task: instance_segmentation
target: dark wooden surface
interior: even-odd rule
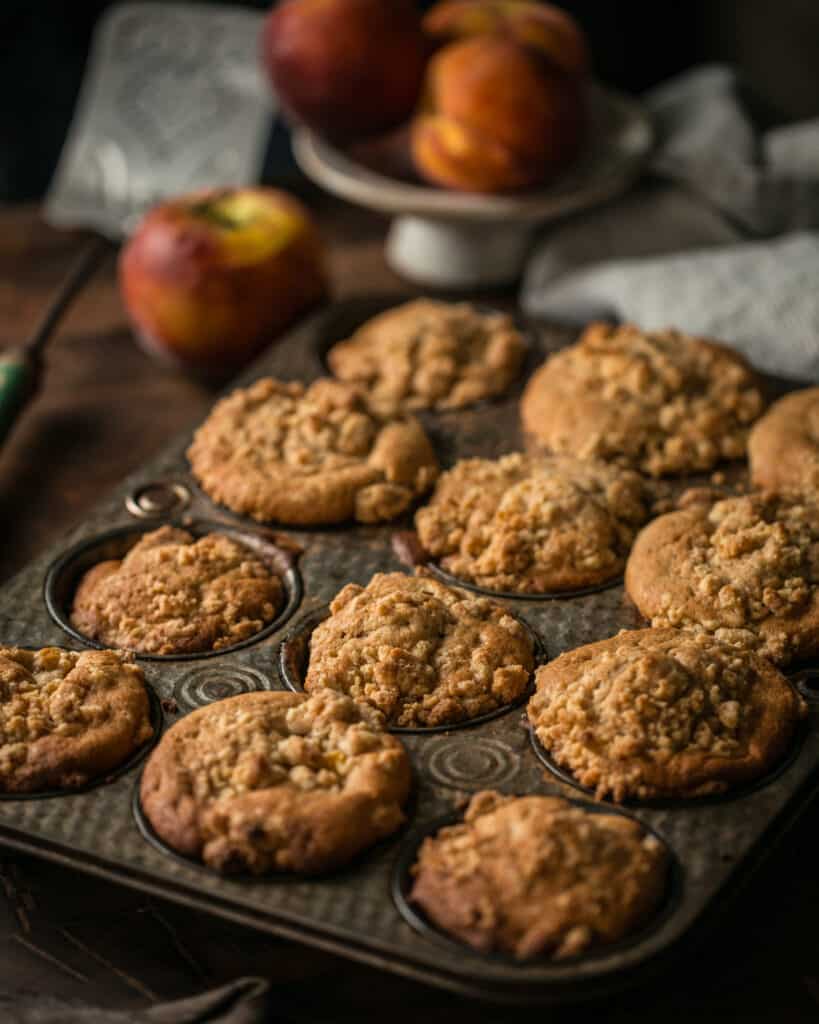
[[[522,1021],[531,1012],[478,1004],[288,942],[278,941],[31,858],[0,851],[0,993],[45,993],[119,1008],[142,1008],[157,1000],[179,997],[251,973],[272,980],[271,1019],[351,1022],[387,1014],[394,1022]],[[107,489],[161,448],[175,433],[202,419],[214,394],[201,384],[152,363],[132,342],[118,299],[112,258],[81,297],[49,349],[43,390],[0,454],[0,584],[60,532],[81,518]],[[819,877],[814,809],[777,849],[760,872],[702,940],[682,954],[672,968],[635,989],[600,1002],[534,1012],[554,1020],[661,1021],[815,1021],[819,1013]],[[16,343],[30,328],[77,251],[82,237],[47,229],[33,208],[0,209],[0,348]],[[383,220],[322,200],[317,210],[329,245],[336,295],[406,289],[385,267],[381,252]]]

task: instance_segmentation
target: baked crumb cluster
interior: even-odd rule
[[[330,604],[331,615],[313,631],[305,688],[329,687],[375,707],[395,726],[432,726],[458,722],[488,713],[519,698],[526,690],[534,666],[533,643],[526,629],[500,605],[448,587],[429,577],[376,573],[366,588],[349,583]]]
[[[686,537],[682,555],[674,567],[676,576],[690,587],[695,604],[677,597],[674,592],[663,592],[659,598],[659,611],[652,616],[652,624],[703,628],[727,642],[752,648],[780,663],[789,659],[791,639],[785,628],[759,632],[758,626],[767,619],[796,616],[809,605],[819,584],[819,506],[809,498],[765,495],[751,495],[719,501],[707,512],[701,529],[694,527]]]
[[[71,618],[73,625],[85,635],[104,644],[139,651],[161,654],[214,650],[235,644],[260,631],[277,616],[283,602],[283,586],[278,576],[244,545],[221,533],[212,533],[197,539],[186,531],[165,526],[146,534],[122,559],[99,563],[84,576],[75,596]]]
[[[434,482],[438,469],[432,448],[420,425],[413,419],[383,420],[369,409],[363,393],[350,385],[324,378],[309,385],[264,378],[245,389],[239,389],[220,402],[196,434],[188,453],[193,471],[211,497],[238,512],[260,519],[307,524],[355,518],[365,523],[393,519]]]
[[[599,799],[611,794],[617,801],[629,796],[644,798],[660,795],[697,795],[724,790],[732,777],[731,760],[757,762],[750,765],[749,778],[763,770],[768,756],[781,750],[783,734],[786,741],[804,706],[779,673],[709,636],[668,629],[622,632],[618,637],[573,651],[538,671],[536,692],[527,712],[538,739],[559,765],[569,769],[581,784],[595,790]],[[727,776],[720,768],[721,762],[727,762]]]
[[[337,378],[366,387],[371,406],[384,413],[406,410],[459,408],[474,402],[502,394],[508,389],[520,370],[526,350],[525,342],[509,316],[501,313],[481,313],[467,303],[448,303],[425,299],[418,299],[376,316],[356,331],[352,337],[335,345],[328,354],[328,363]]]
[[[481,952],[504,951],[522,959],[547,952],[554,960],[577,955],[593,945],[612,942],[636,927],[656,908],[664,892],[668,856],[660,840],[645,832],[637,822],[618,814],[592,814],[560,798],[541,796],[509,797],[485,791],[472,797],[463,823],[445,828],[423,842],[413,873],[416,879],[410,897],[439,925]]]
[[[416,526],[422,546],[447,572],[490,589],[533,593],[579,588],[602,582],[620,574],[636,531],[648,516],[643,482],[638,474],[599,463],[585,462],[566,456],[529,457],[513,453],[498,460],[472,459],[462,461],[440,478],[430,502],[416,514]]]
[[[383,730],[378,712],[343,695],[320,690],[294,707],[274,703],[236,704],[228,701],[216,706],[208,717],[200,720],[198,731],[187,738],[196,745],[180,768],[195,799],[205,801],[233,798],[254,791],[288,784],[302,790],[340,791],[349,775],[366,755],[377,755],[393,744]]]
[[[49,785],[74,785],[110,767],[148,739],[153,732],[149,719],[149,708],[141,670],[126,657],[110,651],[73,652],[51,647],[36,651],[0,646],[0,789],[27,791]]]
[[[531,379],[522,403],[523,424],[536,440],[550,449],[586,458],[615,459],[655,477],[707,470],[722,460],[744,457],[750,426],[763,410],[763,398],[752,370],[743,358],[725,347],[672,330],[643,331],[632,325],[593,324],[586,330],[578,343],[553,355]]]

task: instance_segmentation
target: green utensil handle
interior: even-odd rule
[[[19,414],[35,392],[37,379],[37,368],[35,362],[29,353],[17,350],[0,354],[0,445],[4,442],[14,425]]]

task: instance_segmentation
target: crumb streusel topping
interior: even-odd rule
[[[788,626],[811,612],[819,596],[819,504],[811,497],[753,494],[719,501],[711,506],[687,509],[655,520],[646,530],[628,570],[628,591],[639,607],[655,626],[673,626],[704,630],[729,643],[750,648],[782,665],[804,652],[802,630]],[[659,537],[656,553],[650,549]]]
[[[52,647],[37,650],[0,646],[0,789],[27,791],[54,786],[76,786],[114,766],[153,735],[142,671],[125,656],[112,651],[75,652]]]
[[[468,303],[449,303],[427,299],[418,299],[382,313],[367,322],[348,339],[335,345],[328,354],[328,363],[337,378],[366,387],[371,406],[385,414],[405,410],[460,408],[480,400],[501,395],[508,389],[520,370],[526,350],[525,342],[509,316],[501,313],[481,313]]]
[[[744,457],[750,424],[762,413],[764,402],[754,374],[744,359],[726,347],[673,330],[643,331],[633,325],[591,324],[578,343],[551,356],[532,378],[521,401],[524,427],[544,447],[580,457],[619,461],[654,476],[710,470],[720,460]]]
[[[352,517],[364,523],[393,519],[432,484],[439,470],[429,440],[418,422],[412,418],[381,418],[370,410],[361,391],[349,385],[324,378],[309,385],[263,378],[220,401],[197,432],[187,454],[194,473],[210,496],[235,511],[263,521],[272,520],[302,524],[339,522]]]
[[[197,801],[225,800],[258,790],[287,785],[303,790],[342,791],[347,778],[365,756],[378,762],[380,753],[392,748],[392,742],[384,731],[380,714],[366,705],[358,705],[350,698],[332,691],[318,691],[301,702],[290,706],[269,702],[248,706],[227,701],[219,702],[187,738],[192,745],[191,756],[178,768]]]
[[[283,604],[283,586],[278,576],[249,549],[223,533],[212,533],[197,539],[185,530],[165,526],[144,535],[122,560],[102,562],[84,575],[75,597],[70,621],[81,633],[101,643],[142,652],[168,654],[219,649],[235,644],[260,631],[275,618]]]
[[[443,928],[482,952],[503,951],[522,959],[545,953],[557,960],[576,955],[591,947],[613,942],[637,928],[658,905],[664,893],[668,858],[664,845],[633,820],[618,814],[593,814],[560,798],[539,795],[515,797],[484,791],[473,796],[462,824],[444,828],[423,843],[413,870],[415,881],[410,898]]]
[[[476,717],[517,700],[527,688],[534,666],[533,643],[525,627],[497,603],[448,587],[429,577],[394,573],[375,575],[366,588],[349,583],[330,604],[331,615],[312,634],[305,688],[329,687],[378,708],[393,726],[441,726]]]
[[[537,671],[537,689],[527,713],[538,738],[557,763],[570,771],[581,784],[595,790],[598,799],[610,794],[612,798],[697,795],[725,791],[733,779],[752,778],[762,773],[782,750],[805,706],[783,677],[769,665],[710,636],[671,629],[625,631],[612,639],[576,649]]]
[[[416,513],[416,526],[422,546],[447,572],[490,589],[533,593],[574,589],[602,582],[620,574],[638,527],[648,516],[644,483],[636,473],[601,463],[584,462],[568,456],[529,457],[513,453],[497,460],[471,459],[461,461],[439,479],[430,502]]]

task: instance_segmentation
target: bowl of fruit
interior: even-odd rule
[[[624,192],[644,167],[653,145],[651,121],[638,103],[594,80],[585,36],[575,21],[561,8],[528,0],[441,0],[422,18],[410,0],[284,0],[268,14],[262,38],[262,57],[280,102],[293,121],[293,151],[303,171],[325,189],[351,202],[392,215],[386,257],[395,271],[427,287],[486,287],[511,283],[520,275],[534,233],[552,221]]]

